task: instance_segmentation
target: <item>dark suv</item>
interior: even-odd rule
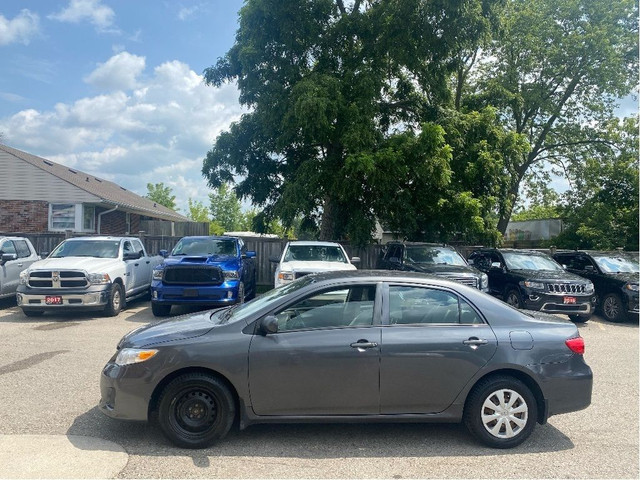
[[[630,318],[637,318],[639,310],[639,270],[638,254],[629,252],[570,251],[563,251],[555,253],[554,258],[569,271],[588,279],[594,284],[596,296],[596,306],[608,321],[617,322]]]
[[[489,293],[503,300],[514,307],[568,315],[575,322],[585,322],[592,316],[594,296],[594,287],[592,282],[567,271],[549,256],[540,252],[525,250],[488,248],[474,251],[468,259],[475,267],[487,273],[489,278]]]
[[[379,262],[378,269],[410,271],[433,274],[471,286],[486,292],[488,291],[488,279],[487,275],[470,266],[464,258],[460,255],[456,249],[450,246],[440,244],[399,242],[389,242]]]

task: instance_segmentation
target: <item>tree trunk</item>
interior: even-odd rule
[[[321,221],[319,237],[319,241],[333,241],[338,240],[335,238],[336,220],[335,214],[336,212],[334,201],[330,196],[326,196],[324,200],[323,211]]]

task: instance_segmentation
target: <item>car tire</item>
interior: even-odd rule
[[[169,315],[171,310],[171,305],[168,305],[156,303],[152,301],[151,306],[152,312],[155,317],[165,317]]]
[[[515,447],[525,441],[531,434],[536,424],[538,415],[536,399],[529,388],[522,382],[515,378],[507,376],[495,376],[481,380],[473,389],[467,399],[463,419],[467,428],[474,437],[489,447],[502,449]]]
[[[229,431],[235,418],[236,407],[233,395],[223,381],[216,377],[205,373],[190,373],[179,376],[169,383],[162,392],[159,402],[158,417],[159,424],[166,437],[177,446],[185,448],[205,448],[223,438]]]
[[[43,315],[45,311],[41,310],[23,310],[24,315],[28,317],[39,317]]]
[[[524,305],[520,292],[515,288],[511,288],[507,290],[504,298],[506,303],[518,309],[523,309]]]
[[[591,314],[583,315],[575,314],[571,314],[573,315],[569,315],[570,320],[575,323],[585,323],[591,318]]]
[[[236,304],[243,304],[245,301],[245,287],[244,282],[240,282],[238,288]]]
[[[608,321],[616,323],[622,322],[626,319],[626,315],[620,296],[611,292],[603,297],[601,306],[603,317]]]
[[[122,286],[118,283],[114,283],[112,286],[108,301],[104,311],[106,316],[117,316],[124,307],[125,303],[125,298],[123,293]]]

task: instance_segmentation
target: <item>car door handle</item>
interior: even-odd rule
[[[366,340],[360,340],[357,342],[352,343],[349,345],[353,348],[363,349],[367,349],[374,348],[378,346],[378,343],[374,342],[369,342]]]
[[[489,342],[485,339],[481,339],[477,337],[471,337],[467,340],[463,341],[463,344],[472,346],[473,347],[482,346],[480,345],[485,345]]]

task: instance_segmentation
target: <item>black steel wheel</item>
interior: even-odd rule
[[[467,400],[464,413],[464,422],[468,429],[479,441],[492,448],[511,448],[521,444],[531,435],[537,420],[537,404],[531,390],[522,382],[515,378],[507,376],[496,376],[482,380],[474,387]]]
[[[23,310],[24,315],[28,317],[38,317],[43,315],[45,311],[41,310]]]
[[[164,317],[169,315],[171,310],[171,305],[167,305],[158,303],[152,301],[151,304],[152,312],[154,316],[159,317]]]
[[[105,314],[108,316],[117,316],[124,307],[125,303],[125,299],[122,287],[119,283],[114,283],[112,286],[108,302],[105,308]]]
[[[619,295],[612,293],[605,295],[602,301],[602,312],[605,319],[611,322],[616,322],[616,323],[624,321],[626,318],[626,313],[623,306],[622,301]]]
[[[169,383],[162,393],[159,403],[158,420],[162,430],[169,440],[178,446],[186,448],[205,448],[225,436],[231,428],[235,415],[235,403],[232,395],[227,386],[217,377],[203,373],[190,373],[179,376]]]
[[[570,320],[574,322],[575,323],[585,323],[591,318],[591,314],[582,315],[576,314],[571,314],[573,315],[569,315]]]

